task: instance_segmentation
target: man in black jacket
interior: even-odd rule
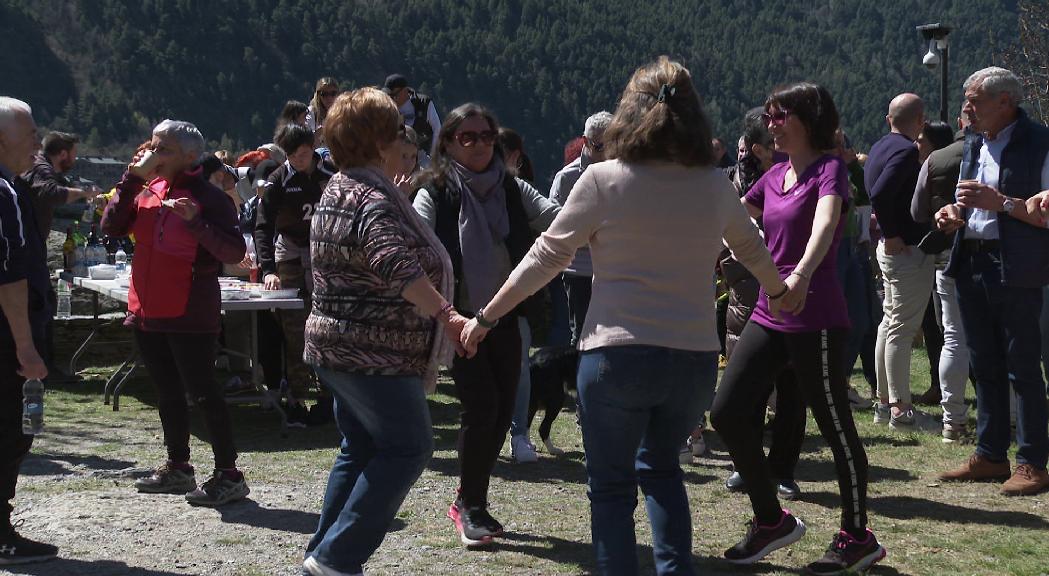
[[[441,122],[432,99],[428,96],[417,92],[409,86],[408,78],[400,74],[392,74],[385,79],[383,90],[393,98],[398,107],[406,125],[410,126],[415,130],[419,137],[421,149],[432,156],[436,150],[437,143],[434,137],[440,132]]]
[[[47,560],[57,555],[57,547],[32,541],[19,535],[11,523],[12,506],[20,465],[31,446],[33,437],[23,433],[21,423],[23,404],[22,389],[25,379],[43,379],[48,370],[38,352],[41,347],[45,323],[49,315],[47,296],[49,281],[44,244],[37,230],[32,206],[24,185],[15,183],[15,175],[30,168],[39,146],[34,122],[28,104],[12,98],[0,97],[0,566]]]
[[[1019,106],[1024,94],[1019,78],[1009,70],[993,67],[974,72],[964,84],[966,102],[963,112],[971,123],[971,132],[964,143],[956,203],[942,208],[936,215],[937,226],[944,231],[958,230],[946,273],[956,280],[960,310],[976,381],[977,403],[977,440],[975,452],[965,464],[940,476],[943,481],[1006,480],[1000,490],[1005,495],[1032,495],[1049,487],[1046,465],[1049,458],[1049,411],[1040,361],[1042,335],[1038,323],[1043,304],[1042,288],[1049,283],[1049,231],[1039,217],[1032,217],[1025,201],[1049,188],[1049,129],[1030,120]],[[1009,399],[1011,392],[1017,396],[1017,467],[1010,477],[1008,454],[1011,438]]]
[[[884,283],[883,319],[879,326],[876,347],[877,380],[879,400],[875,407],[874,423],[910,431],[923,424],[912,407],[910,387],[910,364],[913,339],[919,330],[934,284],[935,258],[922,252],[917,246],[929,229],[928,225],[915,222],[910,214],[910,205],[920,168],[918,151],[915,143],[925,123],[923,101],[915,94],[901,94],[891,101],[886,119],[891,130],[872,147],[865,165],[865,183],[871,199],[873,211],[883,232],[883,238],[877,249],[877,256]]]

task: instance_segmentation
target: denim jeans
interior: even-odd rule
[[[692,540],[690,510],[678,457],[679,447],[699,417],[701,397],[713,390],[717,374],[717,351],[696,352],[649,346],[616,346],[590,350],[581,355],[578,379],[580,414],[588,476],[588,493],[591,503],[591,527],[599,575],[635,575],[639,571],[633,514],[637,504],[637,488],[642,490],[652,531],[654,559],[658,575],[694,575],[691,552]]]
[[[865,346],[869,348],[868,358],[862,362],[863,375],[872,389],[876,388],[877,376],[874,358],[874,345],[876,338],[876,328],[881,321],[882,307],[874,287],[873,276],[868,248],[866,244],[853,246],[843,242],[839,248],[838,267],[839,279],[846,297],[850,321],[852,326],[846,348],[845,366],[850,375]]]
[[[572,334],[569,317],[569,308],[568,299],[564,285],[563,275],[559,275],[546,286],[549,291],[551,302],[549,331],[547,335],[545,345],[555,347],[567,346],[571,343]]]
[[[317,532],[308,544],[306,555],[335,570],[352,574],[363,572],[363,565],[379,546],[404,499],[430,460],[434,446],[430,415],[421,377],[405,376],[373,376],[342,372],[316,367],[320,380],[333,393],[336,424],[343,437],[341,448],[330,473]]]
[[[1016,461],[1045,470],[1049,451],[1049,413],[1046,402],[1046,388],[1041,369],[1041,337],[1039,322],[1043,304],[1041,288],[1024,288],[1004,286],[1001,282],[1001,259],[996,251],[971,254],[964,253],[957,256],[962,259],[955,278],[961,318],[971,355],[970,359],[975,376],[977,397],[977,453],[993,461],[1006,460],[1011,439],[1010,420],[1010,387],[1017,398],[1016,438],[1018,446]]]
[[[530,373],[529,350],[531,346],[531,332],[530,327],[525,317],[521,315],[518,319],[521,341],[522,357],[520,378],[517,389],[510,431],[511,436],[523,435],[527,438],[529,430],[528,418],[531,388]]]

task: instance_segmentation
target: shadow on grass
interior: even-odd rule
[[[109,576],[113,575],[130,576],[184,576],[185,572],[172,572],[146,568],[132,567],[123,562],[107,560],[97,560],[93,561],[67,558],[60,558],[44,563],[9,567],[14,572],[4,572],[10,574],[29,576]]]
[[[301,534],[312,534],[316,531],[320,517],[318,513],[296,510],[262,507],[256,502],[249,499],[232,505],[216,508],[223,522],[229,524],[238,524],[277,531]]]
[[[964,525],[979,524],[1043,530],[1049,530],[1049,520],[1036,514],[1016,511],[969,508],[911,496],[868,496],[868,508],[880,515],[900,520],[921,519]],[[828,508],[840,508],[841,502],[838,494],[827,492],[807,492],[802,495],[801,500]]]
[[[122,470],[133,467],[136,463],[131,461],[112,459],[95,456],[87,456],[68,454],[57,454],[33,452],[25,460],[20,469],[20,474],[31,476],[54,475],[71,475],[79,473],[73,467],[83,467],[93,471],[109,471]]]

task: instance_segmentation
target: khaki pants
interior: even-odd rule
[[[875,352],[876,356],[878,395],[882,398],[888,397],[891,404],[911,405],[910,372],[912,346],[916,335],[920,331],[923,317],[935,284],[935,256],[926,254],[913,245],[907,252],[892,256],[885,254],[883,241],[877,246],[877,260],[882,273],[885,293],[883,303],[884,316],[879,326]]]

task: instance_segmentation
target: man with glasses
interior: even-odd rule
[[[408,79],[402,74],[391,74],[386,78],[383,90],[394,99],[404,120],[404,124],[413,128],[418,135],[420,147],[432,156],[436,150],[436,140],[433,136],[439,133],[441,126],[441,121],[431,98],[417,92],[409,86]]]
[[[584,145],[582,155],[556,174],[551,188],[550,199],[562,206],[567,202],[572,189],[588,166],[605,160],[605,146],[603,139],[605,130],[612,120],[612,114],[606,111],[601,111],[591,116],[586,120],[584,128]],[[571,346],[577,346],[580,337],[586,313],[590,302],[593,271],[589,249],[585,247],[578,250],[572,264],[563,272],[564,283],[569,303],[569,315],[572,334]]]
[[[877,249],[877,260],[882,273],[885,291],[883,305],[884,315],[878,330],[876,349],[878,399],[875,405],[874,422],[907,431],[914,430],[917,426],[940,429],[938,423],[916,420],[923,415],[913,409],[910,387],[910,371],[912,344],[921,324],[935,281],[935,257],[924,253],[917,246],[929,230],[929,224],[915,222],[910,213],[910,204],[921,167],[916,141],[925,126],[924,103],[916,94],[904,93],[891,100],[886,118],[890,131],[872,147],[865,168],[865,183],[870,196],[874,213],[883,232],[883,238]]]

